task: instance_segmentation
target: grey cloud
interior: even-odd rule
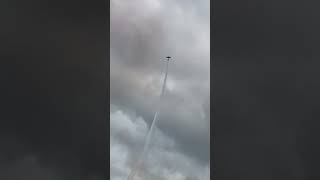
[[[208,109],[210,104],[208,100],[209,94],[209,65],[210,61],[209,56],[209,23],[208,19],[203,19],[203,15],[197,14],[201,11],[195,10],[193,6],[185,5],[181,2],[177,1],[137,1],[131,2],[123,0],[121,1],[111,1],[111,52],[110,97],[111,104],[115,105],[124,109],[135,111],[140,116],[149,124],[155,111],[154,106],[157,102],[158,94],[161,84],[160,74],[163,63],[162,59],[167,55],[171,55],[173,60],[169,68],[169,72],[168,87],[171,83],[173,89],[168,88],[164,107],[161,113],[158,127],[166,134],[175,140],[179,149],[184,150],[186,154],[204,163],[209,163],[209,121],[210,113]],[[200,1],[202,2],[189,1],[188,3],[197,4],[197,8],[205,8],[204,4],[209,5],[209,1]]]
[[[188,176],[192,175],[200,178],[201,179],[209,179],[208,165],[204,165],[199,163],[192,158],[187,156],[176,148],[175,140],[169,137],[159,129],[156,129],[150,151],[146,154],[146,161],[143,170],[145,174],[144,178],[147,179],[153,176],[161,177],[164,179],[170,179],[183,180]],[[129,171],[140,152],[141,154],[142,147],[135,147],[126,141],[123,141],[122,137],[118,136],[118,132],[127,128],[126,126],[120,124],[125,122],[130,126],[134,126],[130,129],[136,129],[136,131],[131,131],[130,136],[138,142],[142,140],[138,137],[143,131],[145,136],[147,132],[141,129],[145,129],[145,124],[141,122],[145,120],[138,117],[131,117],[124,111],[118,109],[112,113],[110,118],[113,131],[111,131],[111,148],[110,152],[111,162],[111,180],[117,180],[126,177]],[[204,174],[206,178],[201,178]],[[138,131],[138,129],[142,130]]]

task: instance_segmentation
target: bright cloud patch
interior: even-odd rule
[[[146,156],[146,161],[140,174],[144,179],[155,178],[183,180],[190,176],[193,176],[199,179],[205,175],[209,177],[208,167],[199,165],[193,160],[176,150],[174,141],[165,135],[158,129],[154,135],[153,142],[151,145],[150,150]],[[131,156],[138,154],[134,151],[142,151],[142,146],[136,149],[132,147],[128,141],[123,140],[123,138],[129,138],[131,143],[131,141],[139,143],[143,146],[143,141],[146,135],[146,124],[142,118],[136,117],[131,117],[122,111],[118,110],[111,113],[110,118],[111,129],[112,128],[110,141],[111,145],[110,153],[111,163],[110,161],[111,173],[111,180],[116,180],[125,178],[129,173],[132,163],[128,163],[132,160],[138,158]],[[122,136],[122,131],[127,133],[125,137]],[[127,130],[129,126],[131,130]],[[128,127],[125,126],[127,123]]]

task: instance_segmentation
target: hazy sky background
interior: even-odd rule
[[[203,180],[208,180],[210,173],[210,109],[210,26],[210,0],[111,0],[110,4],[111,12],[111,34],[110,49],[111,53],[110,70],[110,101],[111,107],[110,111],[111,175],[111,180],[119,180],[125,178],[142,149],[145,136],[154,114],[154,106],[159,95],[163,78],[162,71],[164,67],[164,58],[169,55],[173,57],[169,67],[169,73],[164,103],[159,118],[146,163],[147,171],[165,179],[184,180],[193,177]]]

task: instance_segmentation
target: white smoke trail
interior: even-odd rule
[[[141,156],[138,160],[136,165],[134,167],[131,172],[126,179],[129,180],[133,180],[135,176],[139,170],[140,167],[142,162],[143,162],[145,155],[149,147],[151,136],[153,132],[155,125],[156,122],[158,118],[158,114],[160,106],[160,105],[157,106],[157,110],[155,113],[150,129],[147,135],[143,150],[141,154]],[[168,70],[168,66],[169,60],[166,60],[166,64],[165,73],[164,81],[160,95],[159,101],[159,105],[162,101],[162,97],[163,97],[166,85]]]

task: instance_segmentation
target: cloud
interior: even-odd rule
[[[188,1],[188,6],[181,1],[161,1],[157,0],[149,1],[142,0],[136,1],[121,0],[119,1],[111,1],[111,36],[110,49],[111,53],[110,84],[110,103],[124,109],[134,111],[145,120],[150,126],[161,85],[161,73],[164,58],[168,55],[173,57],[169,67],[168,85],[164,104],[162,108],[157,126],[165,134],[176,141],[176,147],[189,156],[204,164],[209,164],[210,138],[209,126],[210,122],[209,101],[210,80],[209,76],[210,52],[210,31],[208,13],[201,13],[209,10],[205,5],[209,5],[209,1]]]
[[[123,179],[129,174],[130,170],[140,154],[142,150],[144,139],[146,136],[146,122],[140,117],[131,116],[119,109],[110,114],[111,126],[110,142],[111,144],[110,155],[111,159],[110,164],[111,180]],[[151,147],[146,156],[146,161],[142,172],[144,172],[143,177],[147,179],[152,176],[162,177],[164,179],[173,179],[182,180],[188,176],[198,176],[199,179],[209,179],[209,166],[200,164],[194,159],[187,156],[176,148],[175,140],[164,134],[161,130],[157,129],[156,133],[153,136]],[[134,146],[131,142],[135,142],[139,146]],[[129,126],[133,130],[127,130]],[[126,135],[122,135],[123,132]]]

